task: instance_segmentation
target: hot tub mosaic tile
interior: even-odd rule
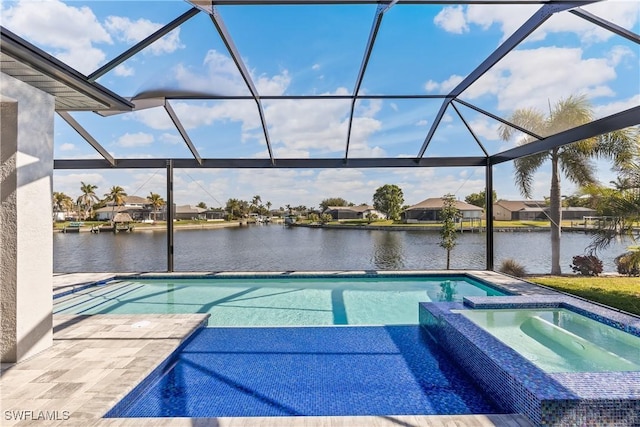
[[[420,303],[420,323],[491,396],[504,411],[523,413],[535,424],[543,426],[580,426],[585,425],[640,426],[640,372],[564,372],[546,373],[512,349],[462,315],[451,311],[463,309],[567,308],[636,335],[639,331],[637,318],[570,297],[530,296],[517,297],[467,298],[464,303]]]

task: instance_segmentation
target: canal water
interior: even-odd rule
[[[286,228],[281,225],[253,225],[247,227],[189,230],[176,230],[174,236],[174,270],[179,271],[280,271],[309,270],[419,270],[444,269],[446,265],[446,251],[439,246],[440,237],[437,231],[410,230],[406,231],[316,229],[301,227]],[[167,271],[166,236],[164,231],[138,231],[131,233],[110,234],[77,233],[73,234],[54,233],[54,272],[116,272]],[[510,258],[525,266],[528,273],[548,273],[550,269],[550,234],[546,232],[496,232],[494,239],[495,265],[497,270],[502,260]],[[485,233],[469,232],[460,235],[451,256],[451,269],[485,269]],[[573,256],[583,254],[590,241],[590,236],[584,233],[564,232],[561,243],[561,265],[564,273],[571,273],[570,265]],[[630,242],[614,242],[607,250],[597,255],[604,263],[604,272],[616,272],[613,258],[624,252]]]

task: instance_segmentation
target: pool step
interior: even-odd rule
[[[126,282],[120,282],[88,289],[62,298],[61,301],[54,302],[54,314],[63,314],[71,311],[76,314],[83,314],[87,311],[113,300],[119,298],[144,286],[138,283]]]

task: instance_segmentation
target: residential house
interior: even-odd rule
[[[203,212],[206,220],[223,220],[227,217],[227,213],[224,209],[220,208],[210,208]]]
[[[525,200],[516,201],[504,200],[500,200],[493,204],[493,220],[548,220],[548,213],[549,208],[545,201]],[[584,207],[562,207],[562,218],[570,220],[581,219],[585,216],[594,216],[598,213],[593,209]]]
[[[440,198],[428,198],[415,205],[411,206],[403,211],[401,215],[402,219],[407,223],[426,222],[433,222],[440,221],[440,214],[444,205],[444,199]],[[483,208],[457,200],[456,199],[455,206],[460,213],[463,220],[481,219],[483,214]]]
[[[375,215],[379,218],[385,218],[384,214],[378,211],[374,207],[367,205],[361,205],[357,206],[330,206],[322,213],[331,215],[334,220],[339,220],[362,219],[366,219],[369,214]]]
[[[120,206],[114,206],[114,202],[108,202],[106,206],[95,211],[96,219],[100,221],[110,221],[116,213],[128,213],[134,221],[141,221],[150,218],[151,206],[148,199],[137,196],[124,196],[124,204]]]
[[[206,220],[206,209],[195,206],[189,205],[181,205],[179,206],[175,206],[174,219],[179,220]]]

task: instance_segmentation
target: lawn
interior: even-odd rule
[[[566,292],[622,310],[638,315],[640,315],[640,277],[594,277],[572,276],[541,276],[539,277],[527,277],[528,281],[548,286],[557,290]]]

